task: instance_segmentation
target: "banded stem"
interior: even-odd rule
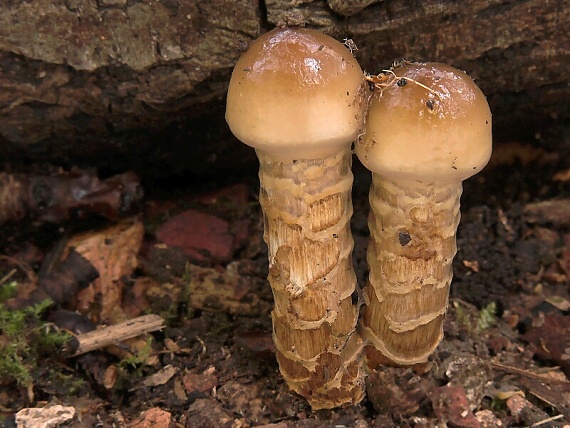
[[[351,260],[353,241],[350,229],[350,219],[352,215],[351,189],[353,180],[351,169],[351,152],[348,148],[332,156],[324,159],[283,162],[260,150],[256,151],[260,161],[260,201],[264,215],[264,237],[269,249],[269,280],[275,299],[275,307],[272,313],[274,342],[281,371],[290,388],[307,398],[313,409],[330,408],[349,403],[357,403],[362,399],[364,382],[360,355],[361,341],[355,330],[358,316],[358,307],[352,303],[352,295],[355,291],[356,279]]]
[[[409,365],[426,361],[443,337],[443,322],[448,303],[449,290],[452,278],[452,262],[456,252],[456,232],[460,217],[460,197],[462,190],[462,182],[434,185],[426,185],[415,182],[400,183],[386,179],[374,173],[370,195],[370,206],[369,227],[371,235],[367,257],[370,268],[369,280],[364,292],[366,305],[364,309],[361,332],[363,337],[369,344],[366,350],[367,365],[372,369],[384,364]]]

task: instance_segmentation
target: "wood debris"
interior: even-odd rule
[[[162,329],[165,325],[165,320],[156,314],[151,314],[138,317],[134,319],[126,321],[116,325],[106,327],[76,336],[71,341],[69,346],[73,355],[76,356],[98,349],[150,332]]]
[[[132,210],[142,198],[143,192],[137,176],[131,172],[119,175],[103,180],[99,179],[93,172],[76,169],[68,173],[60,172],[51,175],[29,174],[18,174],[0,173],[0,224],[10,221],[18,221],[28,217],[40,221],[60,223],[68,219],[73,215],[84,216],[94,214],[110,219],[117,219],[124,216]]]

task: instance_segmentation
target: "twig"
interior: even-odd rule
[[[539,427],[540,426],[546,423],[551,422],[556,420],[561,419],[565,416],[561,414],[556,416],[555,416],[542,420],[531,425],[531,428]]]
[[[570,385],[570,382],[566,380],[557,379],[538,374],[525,370],[510,366],[505,365],[498,363],[490,362],[491,367],[512,374],[517,374],[525,377],[530,378],[536,379],[546,383],[553,383],[566,385]]]
[[[0,255],[0,260],[5,260],[9,263],[13,264],[20,268],[27,276],[29,281],[33,284],[37,284],[38,280],[37,276],[31,267],[26,263],[14,257],[2,255]]]
[[[72,356],[77,356],[119,342],[150,332],[165,328],[163,317],[153,314],[138,317],[118,324],[75,336],[69,345],[72,350]]]
[[[2,285],[10,279],[17,271],[16,269],[12,269],[12,270],[0,279],[0,286]]]

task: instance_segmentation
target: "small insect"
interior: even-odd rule
[[[344,38],[343,41],[344,45],[348,48],[351,53],[353,53],[353,51],[357,51],[358,49],[357,45],[356,44],[353,40],[349,38]]]
[[[402,58],[403,59],[397,60],[392,62],[390,69],[398,68],[404,65],[408,64],[412,63],[411,62]]]

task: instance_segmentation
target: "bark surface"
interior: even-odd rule
[[[414,2],[399,0],[307,1],[269,0],[265,2],[222,0],[203,2],[173,0],[153,1],[101,0],[14,0],[0,4],[0,161],[46,161],[65,164],[88,164],[105,168],[144,167],[147,174],[158,176],[188,172],[198,175],[222,168],[235,168],[255,159],[252,152],[233,142],[223,119],[225,93],[232,67],[249,42],[263,32],[279,24],[301,24],[321,30],[340,40],[350,36],[359,48],[354,52],[364,69],[375,74],[400,58],[446,62],[471,74],[488,96],[494,115],[495,135],[499,137],[515,123],[520,134],[532,135],[553,120],[570,118],[570,31],[570,8],[564,0],[546,2],[537,0],[479,0],[468,2],[445,0]]]

